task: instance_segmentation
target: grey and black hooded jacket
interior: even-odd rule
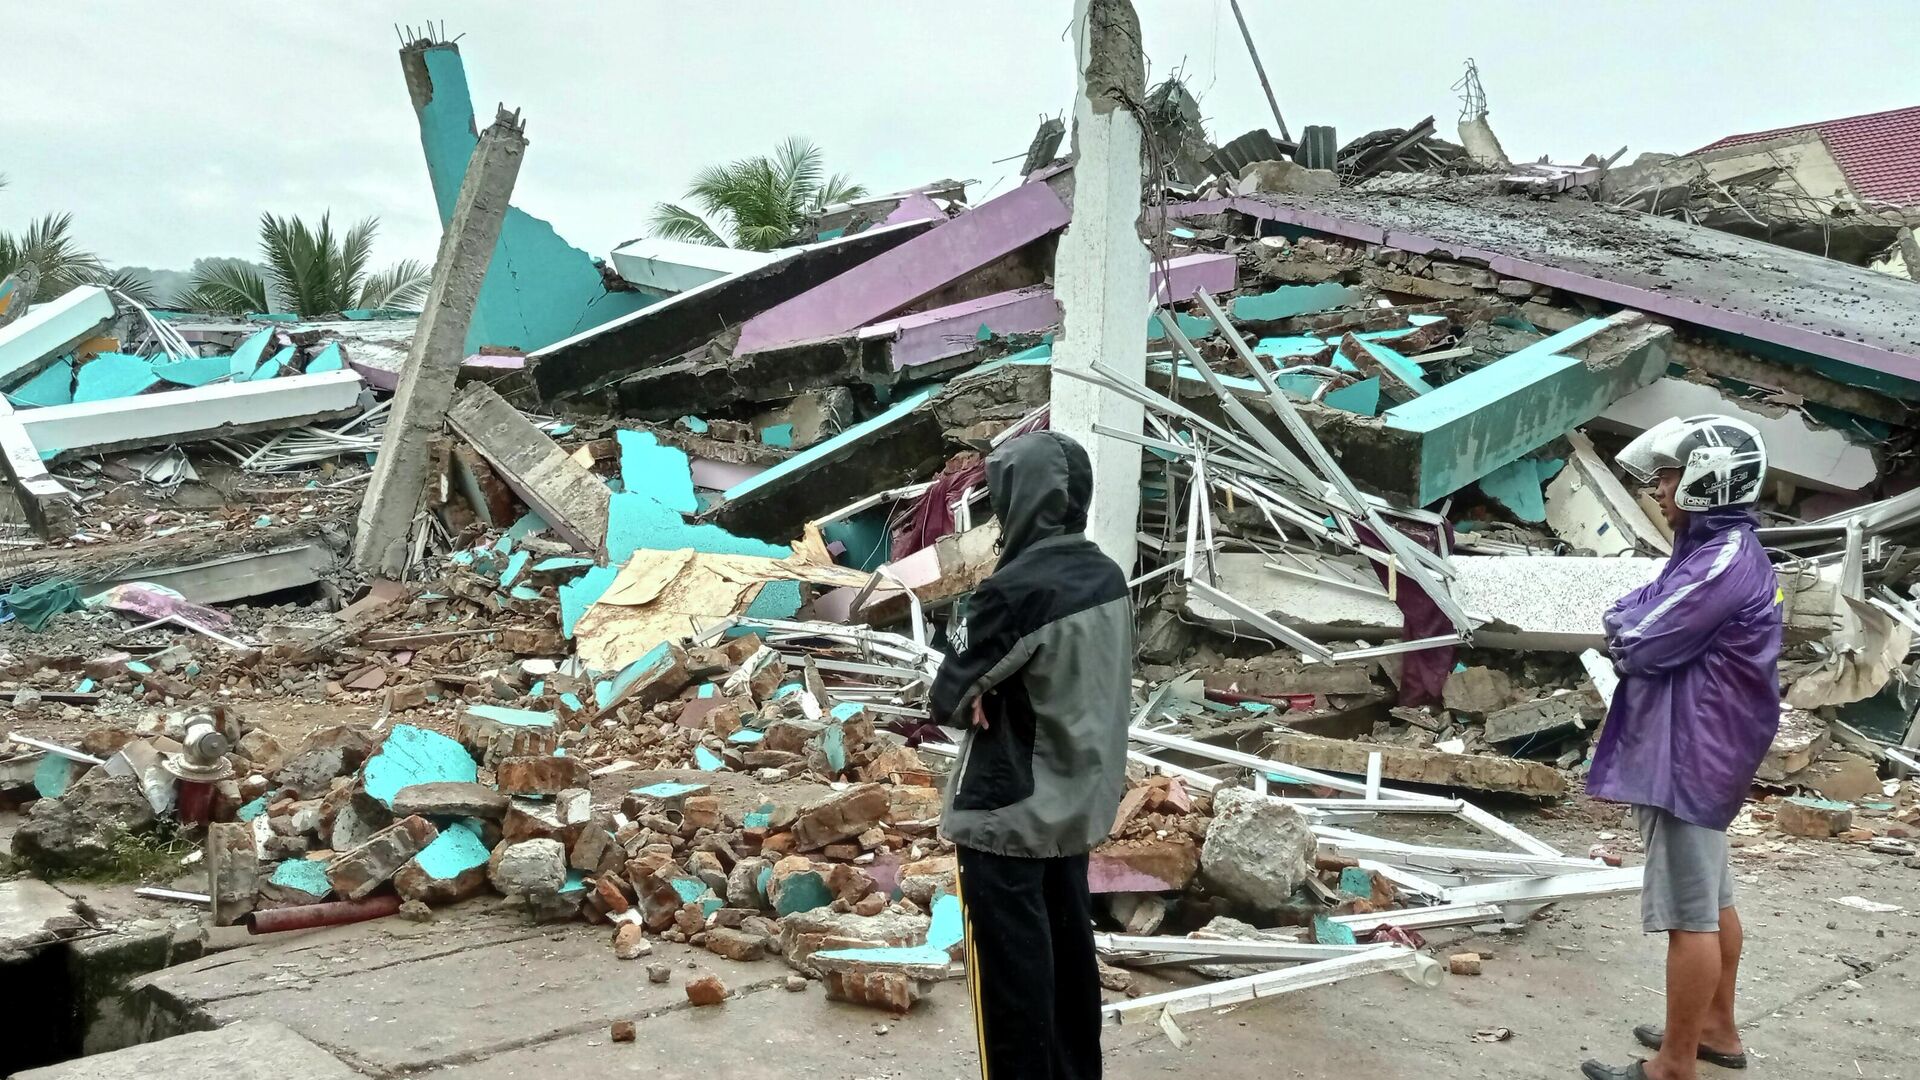
[[[931,690],[931,710],[936,723],[967,730],[947,791],[942,830],[957,845],[1001,855],[1040,858],[1083,854],[1107,837],[1122,793],[1131,698],[1133,618],[1124,572],[1084,535],[1093,482],[1087,452],[1067,435],[1038,431],[1003,443],[987,460],[988,495],[1002,527],[1001,554],[994,572],[977,587],[950,631],[950,647]],[[988,724],[984,730],[970,726],[974,700],[981,699]]]

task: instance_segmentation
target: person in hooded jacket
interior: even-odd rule
[[[1037,431],[1011,440],[991,452],[985,465],[989,499],[1002,531],[999,561],[950,626],[948,651],[931,690],[931,713],[937,723],[966,730],[947,788],[942,830],[957,847],[958,893],[964,914],[965,962],[984,1080],[1074,1080],[1100,1077],[1100,995],[1088,879],[1088,852],[1110,832],[1124,787],[1134,618],[1124,572],[1084,535],[1092,490],[1091,464],[1085,449],[1064,434]]]
[[[1631,804],[1644,842],[1643,929],[1668,934],[1666,1025],[1634,1027],[1635,1039],[1659,1053],[1621,1068],[1587,1061],[1581,1071],[1592,1080],[1692,1080],[1698,1059],[1735,1070],[1747,1064],[1734,1016],[1734,993],[1744,934],[1734,902],[1726,829],[1738,812],[1779,725],[1778,661],[1782,640],[1782,597],[1777,578],[1755,530],[1759,524],[1751,506],[1761,491],[1767,458],[1757,430],[1721,415],[1664,420],[1632,441],[1617,460],[1640,483],[1657,485],[1659,503],[1675,535],[1672,555],[1656,580],[1618,600],[1602,618],[1610,655],[1620,678],[1588,771],[1588,791],[1597,798]]]

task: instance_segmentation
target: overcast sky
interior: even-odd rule
[[[439,234],[392,24],[442,17],[464,54],[474,101],[487,119],[496,100],[524,110],[531,142],[513,201],[595,255],[643,232],[651,204],[676,197],[698,166],[761,152],[791,133],[820,143],[833,167],[882,192],[947,177],[979,180],[972,197],[1005,188],[1012,165],[994,161],[1023,152],[1040,117],[1068,111],[1073,85],[1069,0],[753,0],[593,3],[469,0],[436,6],[348,0],[272,4],[246,0],[66,0],[6,5],[0,101],[0,230],[50,211],[73,211],[80,239],[113,263],[184,269],[198,255],[252,255],[261,211],[383,221],[376,259],[432,258]],[[1334,124],[1341,140],[1434,115],[1450,139],[1460,108],[1452,85],[1468,56],[1478,60],[1496,131],[1512,158],[1577,161],[1589,152],[1687,151],[1726,134],[1919,104],[1920,23],[1905,0],[1643,0],[1419,2],[1412,0],[1242,0],[1289,125]],[[1183,69],[1218,142],[1272,122],[1226,0],[1138,0],[1152,80]]]

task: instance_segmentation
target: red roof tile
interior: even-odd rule
[[[1820,133],[1853,189],[1862,197],[1882,200],[1904,206],[1920,204],[1920,106],[1916,106],[1838,119],[1725,137],[1695,152],[1740,145],[1810,130]]]

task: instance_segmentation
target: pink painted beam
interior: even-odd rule
[[[861,339],[891,339],[890,360],[895,371],[965,354],[975,348],[982,325],[994,334],[1037,333],[1059,324],[1060,311],[1050,289],[1038,286],[1001,293],[873,324],[860,330]],[[1237,281],[1237,260],[1232,254],[1198,253],[1169,260],[1164,272],[1156,265],[1153,274],[1153,298],[1160,303],[1190,299],[1200,289],[1219,294],[1234,289]]]
[[[743,325],[735,354],[744,355],[794,343],[835,337],[893,315],[958,278],[987,265],[1066,225],[1071,217],[1068,207],[1046,183],[1028,183],[950,220],[811,289],[754,317]]]

